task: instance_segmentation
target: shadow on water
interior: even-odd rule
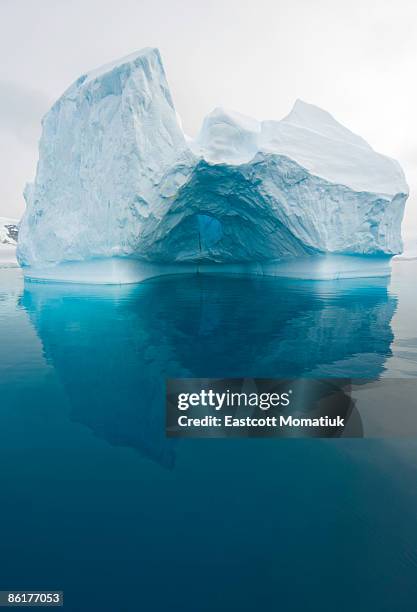
[[[376,380],[383,370],[393,337],[390,323],[396,308],[396,298],[388,293],[386,279],[368,279],[337,281],[287,281],[283,279],[197,276],[178,276],[157,279],[133,286],[88,286],[26,282],[20,305],[27,311],[41,341],[46,358],[60,377],[71,404],[73,420],[89,427],[98,435],[112,444],[131,447],[167,467],[173,467],[175,455],[175,441],[165,438],[165,379],[169,377],[331,377],[360,377]]]

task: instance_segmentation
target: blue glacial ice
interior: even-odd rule
[[[298,100],[289,115],[280,121],[258,121],[218,107],[205,118],[198,136],[191,140],[184,133],[174,107],[159,52],[149,48],[81,76],[52,107],[44,118],[36,180],[25,189],[27,207],[19,231],[18,259],[28,277],[91,282],[135,282],[151,276],[187,271],[236,272],[319,278],[387,274],[391,257],[401,251],[401,224],[408,188],[401,168],[397,162],[374,151],[363,139],[342,126],[327,112]]]

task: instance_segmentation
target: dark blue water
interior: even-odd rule
[[[64,589],[66,610],[95,612],[166,611],[196,612],[215,611],[415,611],[417,604],[417,502],[416,489],[417,443],[376,440],[174,440],[164,437],[164,382],[167,377],[302,376],[362,376],[368,378],[417,376],[415,264],[398,264],[392,280],[313,282],[192,276],[156,280],[132,287],[90,287],[24,283],[18,270],[0,270],[0,501],[0,589]]]

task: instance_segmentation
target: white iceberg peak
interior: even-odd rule
[[[161,57],[158,48],[147,47],[135,52],[134,52],[116,60],[107,63],[86,73],[79,78],[78,81],[83,80],[83,85],[100,78],[104,75],[116,70],[120,70],[124,66],[138,63],[138,59],[141,63],[145,58],[149,61],[157,61],[162,71],[163,69]]]
[[[247,163],[260,151],[288,156],[314,174],[324,179],[344,185],[356,191],[369,191],[390,195],[398,193],[409,193],[403,172],[398,163],[390,158],[375,152],[366,141],[343,126],[329,113],[316,106],[298,99],[289,114],[281,120],[265,120],[261,122],[237,112],[218,107],[205,117],[199,134],[191,146],[193,150],[211,163],[227,163],[236,164]]]
[[[247,162],[255,156],[259,147],[258,137],[261,129],[260,123],[254,119],[233,111],[218,107],[205,117],[202,127],[192,147],[194,151],[211,163],[227,163],[238,164]]]
[[[281,122],[288,123],[301,128],[307,129],[330,139],[337,140],[364,148],[369,150],[373,149],[363,138],[349,130],[341,124],[327,111],[313,104],[305,102],[301,99],[297,99],[288,115],[281,120]]]

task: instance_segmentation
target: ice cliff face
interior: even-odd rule
[[[196,140],[186,139],[178,122],[158,50],[147,49],[82,76],[59,98],[44,119],[36,181],[25,190],[27,209],[20,228],[18,254],[22,265],[35,267],[64,262],[119,256],[154,262],[256,262],[321,253],[391,255],[401,251],[400,225],[408,190],[402,170],[395,161],[377,153],[362,139],[339,124],[332,116],[314,106],[297,101],[291,113],[281,121],[258,121],[218,108],[205,119]]]

